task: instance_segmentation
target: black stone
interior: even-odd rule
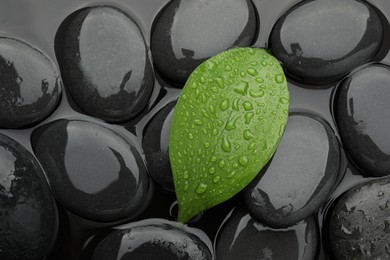
[[[390,112],[390,67],[380,64],[376,64],[361,69],[345,80],[340,84],[336,100],[335,114],[341,137],[350,156],[357,166],[363,170],[367,175],[380,176],[390,175],[390,117],[388,116]]]
[[[23,128],[36,124],[46,118],[54,111],[60,100],[61,96],[61,87],[62,85],[59,72],[53,62],[47,58],[44,54],[28,44],[15,39],[0,37],[0,127],[5,128]]]
[[[315,212],[327,199],[335,187],[338,178],[341,158],[338,140],[329,125],[322,119],[313,115],[304,113],[292,113],[289,118],[286,129],[274,157],[252,182],[246,187],[243,193],[244,201],[253,217],[271,227],[278,228],[290,226],[304,219]]]
[[[293,77],[301,81],[313,84],[329,83],[341,78],[359,66],[372,60],[377,54],[382,43],[383,35],[383,26],[380,17],[374,8],[366,1],[358,0],[310,0],[301,2],[292,8],[277,21],[270,38],[270,43],[273,54],[280,60],[288,73]]]
[[[41,259],[47,255],[53,247],[53,244],[56,238],[58,225],[58,215],[56,207],[45,179],[44,174],[37,160],[21,145],[15,141],[0,133],[0,259],[9,260],[32,259]]]
[[[167,190],[174,191],[174,185],[168,150],[169,140],[169,133],[173,110],[175,106],[175,102],[172,102],[161,109],[152,119],[145,128],[143,142],[143,148],[145,155],[150,176],[162,187]]]
[[[54,197],[69,210],[85,218],[97,221],[115,221],[135,217],[147,206],[150,191],[148,175],[143,161],[138,152],[130,141],[121,134],[102,125],[80,120],[63,120],[58,120],[35,131],[32,137],[33,148],[36,155],[46,172]]]
[[[389,259],[390,251],[390,192],[390,178],[371,181],[356,186],[341,196],[331,208],[332,208],[327,217],[329,225],[326,225],[328,234],[328,240],[332,255],[332,259]]]
[[[181,84],[185,83],[189,76],[195,68],[208,58],[232,47],[237,46],[250,46],[256,37],[257,29],[257,16],[253,3],[249,0],[209,0],[199,1],[173,0],[162,10],[154,24],[151,39],[151,49],[154,61],[158,70],[167,78],[177,83]]]
[[[249,260],[253,259],[266,260],[310,260],[315,259],[318,245],[318,234],[316,222],[312,216],[292,227],[282,230],[276,230],[267,227],[253,219],[247,211],[243,209],[236,209],[228,221],[224,225],[221,230],[216,242],[216,255],[217,259],[228,260],[232,260],[245,259]]]
[[[106,6],[100,6],[83,9],[69,18],[71,20],[64,31],[59,37],[62,40],[57,43],[60,50],[58,56],[65,85],[70,91],[72,97],[83,111],[90,115],[111,122],[117,122],[129,120],[142,110],[146,105],[152,92],[154,81],[153,71],[149,60],[147,48],[142,34],[138,26],[129,16],[118,9]]]
[[[163,259],[176,260],[209,260],[213,259],[210,251],[206,244],[195,235],[187,232],[183,230],[167,224],[161,224],[157,225],[146,225],[123,230],[117,230],[108,235],[96,248],[92,260],[159,260]]]

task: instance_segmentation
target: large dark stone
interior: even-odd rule
[[[169,159],[169,134],[171,121],[174,107],[176,102],[172,102],[161,109],[152,119],[145,128],[143,140],[143,146],[150,176],[160,185],[167,190],[174,191],[174,185],[172,171]]]
[[[372,60],[378,52],[383,38],[383,27],[380,16],[370,4],[361,0],[308,0],[300,3],[295,6],[279,19],[274,28],[270,38],[270,43],[273,54],[280,60],[289,74],[293,77],[301,81],[313,84],[329,83],[341,78],[359,66]]]
[[[62,39],[57,43],[60,50],[58,54],[65,85],[70,91],[71,95],[81,109],[90,115],[111,122],[117,122],[129,120],[142,110],[147,103],[152,92],[154,81],[153,71],[149,60],[147,48],[142,34],[138,26],[128,15],[113,7],[101,6],[83,9],[69,18],[71,20],[62,34],[57,38]]]
[[[52,113],[60,101],[62,84],[59,72],[53,62],[42,53],[28,44],[15,39],[0,37],[0,127],[5,128],[16,128],[27,127],[36,124],[46,118]]]
[[[338,199],[327,217],[329,223],[326,225],[328,236],[328,241],[332,254],[330,259],[389,259],[390,249],[390,188],[390,178],[372,181],[358,185],[344,194]]]
[[[315,259],[318,245],[318,233],[316,223],[312,216],[292,227],[282,230],[275,230],[267,227],[253,219],[248,212],[243,209],[236,209],[222,228],[216,242],[216,255],[217,259],[228,260],[236,260],[241,259],[250,260],[254,259],[265,260],[311,260]]]
[[[97,221],[113,221],[135,217],[147,206],[150,189],[148,175],[143,161],[131,142],[121,134],[102,125],[80,120],[63,120],[58,120],[35,131],[32,137],[33,148],[36,155],[45,170],[55,198],[63,205],[71,211],[85,218]]]
[[[44,174],[37,160],[20,144],[4,135],[0,134],[0,259],[8,260],[33,259],[41,259],[47,255],[52,248],[56,238],[58,225],[58,216],[56,207],[45,179]]]
[[[340,168],[340,150],[338,141],[329,125],[322,119],[313,115],[304,113],[294,113],[289,117],[286,129],[276,152],[271,161],[247,187],[243,193],[244,201],[253,217],[271,227],[277,228],[290,226],[306,218],[317,210],[327,199],[335,187]]]
[[[340,133],[345,146],[356,165],[369,175],[380,176],[390,175],[390,117],[388,116],[390,112],[390,67],[380,64],[375,64],[355,72],[352,76],[343,81],[339,88],[336,100],[335,114]]]
[[[123,230],[117,230],[108,235],[96,248],[92,260],[158,260],[162,259],[177,260],[209,260],[213,259],[210,251],[206,244],[195,235],[168,224],[161,224],[157,225],[146,225]]]
[[[164,8],[156,20],[152,31],[151,46],[154,61],[158,69],[164,76],[173,81],[180,84],[185,83],[192,71],[205,60],[223,51],[235,46],[247,46],[251,45],[255,38],[257,31],[256,11],[251,0],[195,0],[191,1],[183,0],[173,0]]]

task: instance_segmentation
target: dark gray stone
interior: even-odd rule
[[[62,73],[66,87],[70,90],[70,94],[82,110],[88,114],[110,122],[117,122],[129,120],[142,110],[147,103],[152,92],[154,81],[153,71],[149,60],[147,48],[142,34],[137,24],[126,14],[116,8],[104,6],[85,8],[70,17],[71,21],[63,33],[59,46],[61,54],[59,58]]]
[[[276,24],[270,38],[270,43],[273,54],[281,61],[284,67],[291,76],[301,81],[313,84],[329,83],[341,78],[359,66],[372,60],[378,52],[383,38],[383,26],[379,15],[368,2],[360,0],[310,0],[299,3],[282,16]]]
[[[41,259],[47,255],[53,247],[56,238],[58,225],[58,215],[56,207],[45,179],[44,174],[37,160],[21,145],[15,141],[4,135],[0,134],[0,259],[9,260],[32,259]]]
[[[183,0],[173,0],[166,6],[155,21],[151,39],[151,47],[153,58],[157,68],[164,76],[172,81],[180,84],[184,84],[194,69],[204,61],[210,57],[230,48],[236,46],[247,46],[251,45],[255,38],[257,31],[256,11],[251,0],[195,0],[191,1]]]
[[[236,209],[228,221],[224,225],[217,239],[216,246],[216,255],[217,259],[228,260],[234,260],[243,259],[250,260],[254,259],[263,260],[311,260],[315,259],[318,245],[318,234],[316,222],[312,216],[292,227],[282,230],[275,230],[267,227],[253,219],[247,211],[243,209]]]
[[[150,191],[148,175],[143,161],[138,152],[130,141],[121,134],[102,125],[80,120],[69,120],[61,119],[40,128],[33,133],[32,142],[34,151],[46,172],[54,197],[69,210],[85,218],[97,221],[113,221],[136,217],[147,205]]]
[[[390,178],[380,180],[376,180],[361,184],[353,188],[344,194],[337,200],[328,214],[328,223],[327,228],[329,243],[332,255],[332,259],[390,259],[390,183]]]
[[[172,102],[161,109],[152,119],[145,128],[143,139],[143,148],[147,162],[148,170],[151,177],[162,187],[167,190],[174,191],[174,185],[172,171],[169,159],[169,152],[168,148],[169,142],[169,134],[171,121],[173,112],[176,102]]]
[[[54,111],[60,100],[62,83],[61,82],[60,75],[54,63],[41,52],[29,45],[16,39],[0,37],[0,127],[5,128],[22,128],[31,126],[41,121],[47,117]]]
[[[379,64],[375,64],[358,71],[342,82],[339,87],[336,99],[335,115],[341,136],[345,146],[355,164],[367,174],[374,176],[383,176],[390,175],[390,117],[388,116],[390,112],[390,67]]]
[[[166,224],[150,225],[136,227],[129,229],[112,231],[96,248],[92,259],[95,260],[153,260],[167,259],[172,260],[209,260],[213,259],[210,251],[206,244],[195,235],[170,225]]]
[[[276,152],[274,156],[268,164],[250,184],[243,190],[244,201],[253,217],[271,227],[278,228],[290,226],[306,218],[317,210],[327,199],[336,185],[340,168],[341,155],[338,141],[329,125],[322,119],[313,115],[304,113],[292,113],[289,118],[286,129]]]

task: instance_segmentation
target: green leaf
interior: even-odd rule
[[[223,202],[232,197],[248,185],[270,159],[276,150],[286,125],[289,109],[289,93],[284,73],[278,61],[264,49],[250,48],[235,48],[219,54],[202,63],[190,76],[178,100],[172,119],[169,144],[169,154],[173,173],[175,188],[179,206],[179,221],[185,223],[198,213]]]

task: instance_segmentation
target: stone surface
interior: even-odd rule
[[[148,205],[147,199],[150,191],[149,180],[145,166],[138,152],[130,141],[121,134],[102,125],[80,120],[71,120],[61,119],[40,128],[33,133],[32,142],[34,151],[46,172],[54,197],[69,210],[85,218],[97,221],[113,221],[134,217]]]
[[[92,259],[97,260],[143,260],[147,259],[152,260],[166,259],[173,260],[209,260],[213,259],[210,251],[206,245],[195,235],[167,224],[162,224],[158,225],[149,225],[136,227],[129,229],[112,231],[96,248]]]
[[[270,43],[273,54],[280,60],[289,74],[293,77],[301,81],[313,84],[329,83],[341,78],[359,66],[372,60],[379,50],[383,37],[383,26],[378,14],[371,5],[364,1],[358,0],[310,0],[301,2],[289,10],[286,14],[281,17],[274,27],[273,32],[270,38]]]
[[[41,52],[29,45],[16,39],[0,37],[0,128],[17,128],[28,127],[41,121],[50,115],[55,109],[60,100],[61,94],[61,87],[62,85],[60,75],[54,63]]]
[[[254,220],[246,210],[242,209],[236,209],[230,218],[221,230],[216,243],[216,259],[229,260],[245,259],[250,260],[254,259],[263,260],[299,260],[310,260],[315,259],[317,250],[318,236],[317,227],[313,216],[288,229],[278,230],[271,229]]]
[[[290,226],[304,219],[315,212],[327,199],[335,187],[339,172],[340,164],[340,151],[339,144],[330,126],[322,119],[313,115],[304,113],[292,113],[289,118],[285,132],[274,156],[268,164],[246,188],[243,193],[244,201],[253,217],[271,227],[277,228]]]
[[[56,238],[58,225],[58,219],[57,210],[44,176],[44,174],[38,162],[25,148],[15,141],[0,133],[0,259],[14,260],[27,259],[41,259],[48,254],[51,249]]]
[[[356,165],[364,171],[367,175],[380,176],[390,175],[390,117],[386,115],[390,114],[390,67],[380,64],[374,64],[358,71],[342,82],[339,87],[336,99],[335,115],[341,136],[345,146]]]
[[[164,106],[152,119],[145,128],[143,140],[143,148],[147,162],[148,170],[151,177],[162,187],[167,190],[174,191],[174,185],[168,150],[169,140],[169,133],[173,110],[175,106],[175,101]]]
[[[143,36],[138,26],[128,15],[113,7],[101,6],[83,9],[74,16],[61,36],[62,40],[58,43],[62,53],[58,58],[60,62],[65,85],[70,91],[72,97],[84,112],[95,117],[111,122],[117,122],[129,120],[142,110],[147,103],[153,89],[154,77]]]
[[[167,78],[179,84],[184,84],[191,73],[195,68],[208,58],[232,47],[237,46],[250,46],[256,37],[257,29],[256,12],[252,2],[249,0],[196,0],[192,1],[180,0],[173,0],[165,7],[156,20],[152,31],[151,46],[154,61],[158,70]]]
[[[339,198],[332,207],[332,211],[329,212],[327,229],[330,248],[332,255],[332,259],[390,259],[390,196],[389,192],[390,188],[390,178],[372,181],[358,185],[353,188]]]

